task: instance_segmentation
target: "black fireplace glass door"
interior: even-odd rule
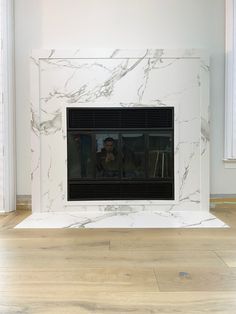
[[[173,136],[172,132],[158,132],[160,133],[149,134],[149,178],[167,179],[171,179],[173,176],[173,168],[174,170],[173,163]]]
[[[174,107],[122,108],[93,108],[71,108],[67,107],[67,156],[68,184],[68,200],[134,200],[174,200]]]
[[[92,146],[92,135],[88,133],[70,132],[68,135],[68,149],[69,153],[68,158],[68,171],[69,179],[92,178],[93,174],[93,169]]]
[[[132,179],[133,178],[144,178],[145,174],[145,138],[144,134],[140,133],[129,133],[127,134],[121,134],[122,142],[122,177],[127,179],[128,178]]]
[[[111,178],[116,179],[120,177],[119,156],[119,138],[118,133],[97,133],[96,136],[96,178]]]

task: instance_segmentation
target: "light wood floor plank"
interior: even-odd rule
[[[68,238],[73,237],[86,239],[103,239],[107,240],[111,239],[118,240],[136,240],[138,241],[164,238],[164,239],[168,238],[173,239],[180,238],[178,239],[184,238],[185,239],[190,237],[194,239],[195,238],[209,238],[213,239],[217,237],[220,238],[229,238],[236,239],[236,228],[219,229],[217,228],[191,229],[130,229],[59,229],[18,229],[2,230],[0,227],[0,239],[20,239],[24,238],[28,239],[53,237],[56,238]],[[236,216],[236,210],[235,213]]]
[[[80,239],[80,237],[70,237],[64,238],[48,237],[46,238],[35,238],[30,240],[26,238],[20,239],[17,238],[11,239],[0,238],[0,251],[14,251],[14,252],[18,251],[27,250],[26,251],[39,249],[38,250],[54,252],[52,251],[65,251],[88,250],[93,250],[91,249],[100,250],[109,250],[110,246],[110,241],[106,240],[96,240],[95,238],[91,239]]]
[[[225,250],[227,251],[216,251],[216,253],[225,263],[226,264],[230,267],[236,267],[236,250],[232,251],[233,250],[229,251]]]
[[[31,212],[22,210],[0,218],[0,314],[58,314],[62,313],[97,314],[131,313],[144,314],[201,314],[205,313],[236,314],[236,210],[231,208],[221,209],[217,207],[214,211],[219,218],[229,223],[233,228],[226,229],[86,229],[11,229]]]
[[[215,207],[217,208],[212,209],[212,212],[215,216],[223,221],[230,226],[234,228],[236,228],[236,214],[235,216],[236,210],[236,204],[230,206],[230,204],[225,204],[223,205],[219,205]]]
[[[19,270],[40,270],[45,269],[66,270],[71,269],[76,270],[79,266],[96,267],[105,267],[109,266],[116,267],[164,267],[187,266],[197,267],[204,266],[216,266],[220,267],[225,265],[224,264],[221,259],[216,256],[215,252],[201,251],[129,251],[107,251],[102,250],[98,251],[93,249],[94,250],[80,251],[68,251],[32,250],[20,252],[2,252],[0,260],[0,269],[2,268],[10,270],[18,269]]]
[[[106,236],[102,237],[88,236],[82,236],[78,233],[77,237],[72,235],[63,237],[50,236],[46,237],[36,237],[29,240],[29,235],[23,238],[19,237],[12,237],[8,238],[0,236],[0,251],[9,250],[27,250],[31,249],[54,250],[66,250],[79,249],[84,250],[89,249],[98,249],[125,250],[159,250],[163,251],[166,250],[170,251],[199,250],[231,250],[235,249],[236,236],[228,237],[220,237],[219,235],[202,237],[197,239],[197,236],[188,236],[168,237],[151,235],[148,237],[144,237],[132,236],[132,232],[126,241],[122,236],[118,237]]]
[[[52,293],[47,297],[33,297],[25,298],[24,290],[20,293],[16,293],[13,297],[6,294],[1,294],[0,299],[0,313],[15,314],[19,313],[30,314],[66,314],[70,313],[89,314],[93,313],[98,314],[112,314],[116,313],[123,314],[133,313],[138,314],[199,314],[208,313],[231,314],[235,314],[236,303],[235,292],[211,292],[157,293],[99,293],[74,293],[70,290],[68,294],[61,290],[57,295]]]
[[[157,277],[158,285],[161,291],[174,291],[172,292],[181,291],[236,291],[236,273],[227,267],[203,267],[199,268],[183,267],[176,267],[174,268],[156,268],[155,270]]]
[[[54,290],[62,290],[67,291],[71,289],[78,292],[88,291],[108,291],[106,292],[117,291],[119,292],[124,291],[136,292],[141,291],[149,292],[158,291],[158,287],[154,271],[150,268],[121,268],[114,267],[92,268],[78,267],[76,271],[63,271],[65,270],[57,271],[39,271],[35,272],[27,271],[0,271],[0,276],[1,280],[0,285],[0,292],[14,292],[23,290],[24,288],[31,296],[33,291],[37,294],[39,289],[42,297],[42,293],[46,296]]]
[[[12,228],[23,220],[31,214],[31,212],[27,210],[21,210],[19,211],[14,211],[6,215],[5,215],[4,219],[1,219],[0,222],[0,229],[2,230],[6,230]]]
[[[222,238],[218,236],[214,237],[211,236],[198,238],[193,236],[185,237],[172,237],[174,238],[166,237],[159,237],[147,239],[137,239],[134,242],[132,238],[125,241],[122,239],[111,239],[110,244],[110,249],[113,250],[163,250],[175,251],[194,250],[204,250],[208,251],[215,250],[234,250],[236,242],[236,238],[234,235],[232,238],[226,237]]]

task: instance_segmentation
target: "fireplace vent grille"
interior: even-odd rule
[[[113,181],[112,184],[96,183],[98,184],[86,184],[74,183],[70,184],[69,200],[82,200],[95,199],[99,200],[120,199],[160,199],[165,200],[173,198],[173,187],[172,183],[167,182],[149,183],[142,183],[144,182],[136,183],[120,183],[115,185]]]
[[[158,108],[158,110],[151,108],[143,109],[145,108],[124,108],[120,109],[114,108],[114,109],[79,108],[67,108],[68,112],[68,129],[87,129],[91,128],[96,129],[117,128],[121,129],[132,128],[142,128],[146,129],[155,128],[173,128],[173,112],[172,108],[162,107],[164,108]]]

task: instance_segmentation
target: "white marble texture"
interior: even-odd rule
[[[105,50],[91,49],[69,51],[51,50],[35,51],[31,58],[31,94],[32,174],[32,204],[33,212],[99,212],[105,213],[109,210],[117,215],[136,210],[147,212],[157,208],[161,211],[209,211],[209,107],[208,84],[209,67],[207,59],[199,50],[184,50],[174,51],[158,49],[136,50]],[[67,202],[66,143],[66,124],[65,114],[67,106],[84,107],[102,107],[173,106],[175,110],[175,201],[139,201],[135,200],[127,201],[91,201]]]
[[[198,211],[176,211],[178,212],[154,211],[143,212],[137,211],[123,212],[109,212],[105,213],[93,212],[79,212],[61,213],[63,212],[34,213],[19,224],[14,228],[229,228],[226,224],[211,214],[206,212]]]

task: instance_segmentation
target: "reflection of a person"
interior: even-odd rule
[[[114,177],[119,175],[118,166],[119,168],[118,162],[119,164],[118,157],[118,153],[114,146],[114,140],[112,137],[108,137],[103,141],[104,147],[100,150],[102,151],[97,153],[97,169],[100,176],[105,177]]]
[[[137,177],[142,176],[142,173],[140,167],[142,167],[141,162],[141,161],[138,157],[130,148],[127,144],[123,146],[123,176],[126,177]]]

